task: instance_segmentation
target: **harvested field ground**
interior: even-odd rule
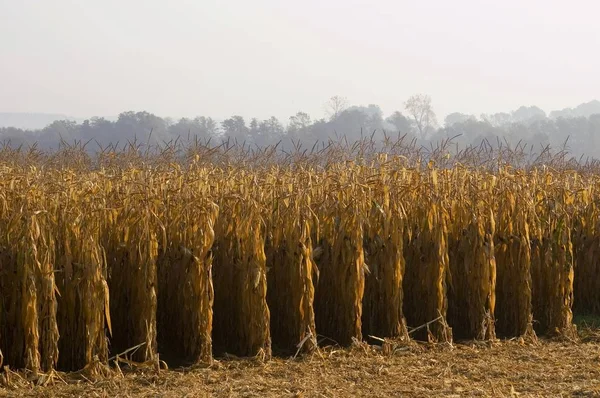
[[[78,381],[74,375],[60,375],[64,382],[56,379],[53,385],[45,387],[27,387],[14,374],[10,376],[18,387],[0,390],[2,396],[34,396],[47,397],[82,396],[111,397],[115,396],[214,397],[240,396],[253,397],[338,397],[361,396],[377,397],[394,396],[495,396],[499,397],[560,396],[600,396],[600,335],[585,332],[580,343],[542,340],[534,344],[515,341],[492,343],[465,343],[446,345],[413,344],[409,347],[397,347],[392,354],[384,355],[379,347],[361,345],[348,349],[323,349],[320,353],[301,359],[276,359],[266,362],[248,359],[220,359],[209,368],[162,371],[158,374],[151,370],[139,370],[93,382]]]

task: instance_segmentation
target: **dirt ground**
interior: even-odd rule
[[[394,346],[389,350],[360,344],[350,349],[322,349],[319,353],[300,359],[288,359],[278,358],[265,362],[255,359],[220,359],[209,367],[191,369],[153,370],[148,368],[87,382],[80,376],[60,374],[47,386],[34,386],[15,373],[1,376],[10,387],[0,387],[0,396],[65,397],[69,396],[92,397],[229,397],[349,397],[353,396],[380,397],[398,396],[415,397],[443,396],[447,397],[482,396],[506,397],[561,396],[600,397],[600,334],[583,337],[579,342],[539,340],[536,344],[520,341],[506,341],[494,343],[456,343],[452,346],[419,344],[414,343],[409,346]]]

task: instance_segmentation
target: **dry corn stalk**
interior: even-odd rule
[[[62,209],[59,217],[56,240],[57,270],[57,284],[60,295],[58,299],[58,325],[61,337],[59,341],[59,369],[79,370],[96,360],[103,362],[108,361],[108,343],[107,334],[111,333],[109,289],[106,280],[106,263],[103,250],[99,243],[99,224],[92,206],[93,199],[88,198],[86,202],[77,203],[77,208],[66,207]]]
[[[288,195],[294,194],[281,187],[281,197],[276,200],[274,209],[266,207],[271,213],[264,216],[267,220],[267,240],[265,244],[268,289],[267,300],[269,306],[273,347],[281,352],[292,353],[300,350],[308,352],[316,348],[316,330],[313,306],[314,298],[313,276],[316,265],[313,258],[313,247],[309,219],[304,202],[310,197],[301,195],[297,198],[289,198]]]
[[[402,285],[405,271],[404,246],[404,231],[406,219],[398,193],[400,189],[393,185],[398,181],[383,173],[372,181],[376,192],[373,199],[364,239],[365,259],[369,271],[366,275],[362,325],[364,335],[388,338],[394,338],[405,341],[409,339],[407,326],[403,310],[403,289]]]
[[[513,175],[502,169],[497,191],[495,191],[496,203],[494,207],[497,220],[497,226],[495,238],[495,252],[497,268],[496,303],[496,329],[499,336],[506,337],[523,337],[535,338],[535,333],[533,329],[531,263],[531,250],[529,226],[529,215],[531,210],[528,204],[527,192],[523,188],[525,181],[522,175]]]
[[[490,195],[494,178],[477,179],[477,174],[465,174],[465,170],[457,169],[451,179],[459,194],[452,201],[450,208],[449,258],[448,321],[452,328],[454,337],[464,339],[495,339],[494,312],[495,308],[496,266],[493,237],[495,232],[495,219],[489,204],[484,201]]]
[[[161,203],[157,196],[156,182],[152,173],[136,170],[132,170],[112,182],[116,188],[105,199],[107,208],[102,216],[104,222],[103,227],[102,243],[106,253],[108,276],[108,284],[111,294],[111,319],[115,326],[111,337],[111,352],[116,355],[138,345],[143,345],[131,355],[131,359],[141,362],[151,361],[156,358],[157,348],[157,328],[156,324],[157,302],[157,278],[158,240],[161,222],[158,215],[161,209]]]
[[[219,211],[217,205],[204,197],[202,190],[193,185],[187,184],[181,177],[174,180],[174,190],[167,198],[165,190],[165,203],[166,207],[164,233],[161,243],[162,248],[159,263],[158,320],[159,336],[159,348],[162,353],[174,355],[180,360],[194,363],[203,362],[210,363],[212,359],[213,302],[214,298],[212,275],[212,248],[215,236],[214,228]]]
[[[598,204],[596,197],[597,193],[597,178],[580,187],[577,197],[578,203],[578,209],[575,213],[573,223],[573,232],[572,236],[575,256],[574,303],[575,310],[579,313],[596,315],[600,314],[600,278],[589,276],[594,275],[600,275],[600,224]]]
[[[539,191],[535,194],[536,203],[536,215],[532,246],[533,312],[535,329],[545,335],[560,335],[571,338],[576,336],[576,327],[572,324],[573,286],[574,273],[573,248],[571,240],[571,213],[572,195],[566,184],[559,187],[553,188],[553,176],[547,172],[533,175],[534,180],[539,186]]]
[[[249,198],[242,199],[243,195],[248,195],[246,181],[240,181],[238,187],[240,196],[225,200],[219,204],[221,211],[215,229],[215,242],[213,246],[214,259],[213,263],[214,303],[214,342],[216,350],[229,352],[239,356],[255,356],[260,354],[267,358],[271,357],[270,314],[266,299],[267,294],[266,267],[266,257],[264,249],[264,228],[257,204]]]
[[[363,231],[368,202],[362,186],[358,183],[359,171],[349,166],[349,173],[340,173],[338,181],[332,180],[330,184],[323,187],[324,200],[318,209],[321,237],[317,240],[319,249],[322,253],[317,263],[320,275],[315,297],[315,313],[317,332],[334,342],[344,346],[350,345],[354,339],[362,340],[362,303],[364,292],[366,265],[364,259],[364,251],[363,247],[364,235]]]
[[[49,201],[37,185],[44,180],[44,174],[32,168],[27,178],[22,178],[17,174],[3,190],[0,223],[3,235],[0,242],[0,288],[3,304],[3,314],[0,318],[0,326],[4,331],[0,336],[2,340],[0,347],[4,346],[7,363],[15,367],[25,367],[35,372],[40,369],[49,370],[55,367],[58,355],[58,331],[56,321],[56,288],[54,280],[54,243],[52,233],[51,216],[45,208]]]
[[[446,342],[452,342],[452,331],[446,321],[448,305],[447,296],[447,274],[449,265],[448,248],[447,214],[442,206],[436,172],[432,169],[426,177],[429,181],[421,181],[421,176],[415,172],[409,177],[411,185],[417,186],[414,195],[406,201],[412,205],[406,210],[412,224],[407,230],[405,248],[406,269],[404,283],[404,311],[409,327],[420,328],[411,337],[433,341]]]

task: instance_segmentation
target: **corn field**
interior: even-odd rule
[[[451,343],[454,339],[492,340],[498,338],[548,336],[576,337],[572,311],[600,314],[600,179],[597,174],[578,167],[517,167],[454,163],[442,164],[391,153],[373,153],[369,156],[322,156],[318,162],[307,155],[272,163],[266,152],[254,157],[222,150],[189,151],[179,159],[169,152],[158,156],[106,152],[94,159],[72,150],[53,155],[4,151],[0,155],[0,363],[11,368],[34,371],[78,370],[95,363],[106,364],[119,353],[137,362],[165,360],[186,363],[209,363],[214,355],[228,353],[245,357],[311,352],[320,344],[348,345],[371,337]]]

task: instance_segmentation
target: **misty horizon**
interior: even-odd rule
[[[79,123],[96,118],[100,118],[112,121],[116,121],[121,113],[129,111],[154,113],[144,109],[140,109],[124,110],[115,115],[102,115],[96,114],[89,116],[83,116],[66,113],[57,114],[42,112],[6,112],[0,108],[0,127],[10,127],[33,130],[42,129],[55,121],[69,120]],[[497,110],[486,115],[501,114],[499,113],[511,114],[523,108],[538,108],[544,112],[548,118],[564,117],[568,113],[583,107],[592,108],[583,114],[574,114],[568,116],[583,116],[587,117],[596,113],[595,108],[600,112],[600,101],[593,99],[562,109],[554,109],[549,111],[534,104],[523,104],[517,108],[512,110]],[[169,119],[175,122],[182,119],[193,119],[203,115],[201,111],[195,114],[183,116],[164,115],[156,114],[164,119]],[[476,119],[483,120],[486,114],[477,115],[477,114],[454,111],[444,115],[437,115],[440,120],[443,120],[450,115],[459,113],[464,115],[468,115]],[[323,106],[324,110],[322,115],[309,115],[316,120],[328,118],[327,103]],[[256,117],[237,114],[232,114],[225,117],[212,117],[215,121],[220,122],[234,115],[239,115],[249,120]],[[292,115],[282,118],[272,115],[269,117],[276,117],[283,125],[287,125]],[[350,108],[357,107],[366,107],[366,104],[354,104],[347,102],[346,107]],[[393,110],[388,112],[382,112],[383,115],[390,115],[397,111],[404,112],[404,105],[402,108]],[[11,120],[18,120],[17,123],[11,124]]]
[[[373,147],[385,151],[391,141],[398,140],[398,144],[407,151],[451,145],[456,153],[467,148],[512,148],[521,153],[526,147],[531,159],[551,149],[582,159],[598,159],[600,152],[600,101],[596,100],[548,113],[536,106],[522,106],[513,111],[476,115],[453,112],[441,120],[437,116],[430,97],[426,95],[413,95],[405,101],[404,108],[387,115],[376,103],[366,106],[352,105],[344,97],[332,96],[326,105],[326,118],[315,118],[304,112],[296,112],[285,124],[274,116],[266,119],[249,118],[237,115],[221,120],[205,115],[192,118],[171,119],[145,111],[123,111],[112,121],[101,117],[82,120],[67,120],[61,115],[55,115],[59,120],[52,120],[52,115],[8,114],[0,113],[0,142],[3,147],[17,148],[32,147],[51,152],[65,145],[93,145],[85,150],[92,155],[107,148],[126,147],[134,141],[156,149],[176,142],[179,148],[191,147],[200,142],[216,145],[232,143],[254,148],[278,147],[282,153],[333,142],[343,145],[368,139]],[[2,127],[2,125],[17,125],[19,121],[39,123],[37,128]]]

